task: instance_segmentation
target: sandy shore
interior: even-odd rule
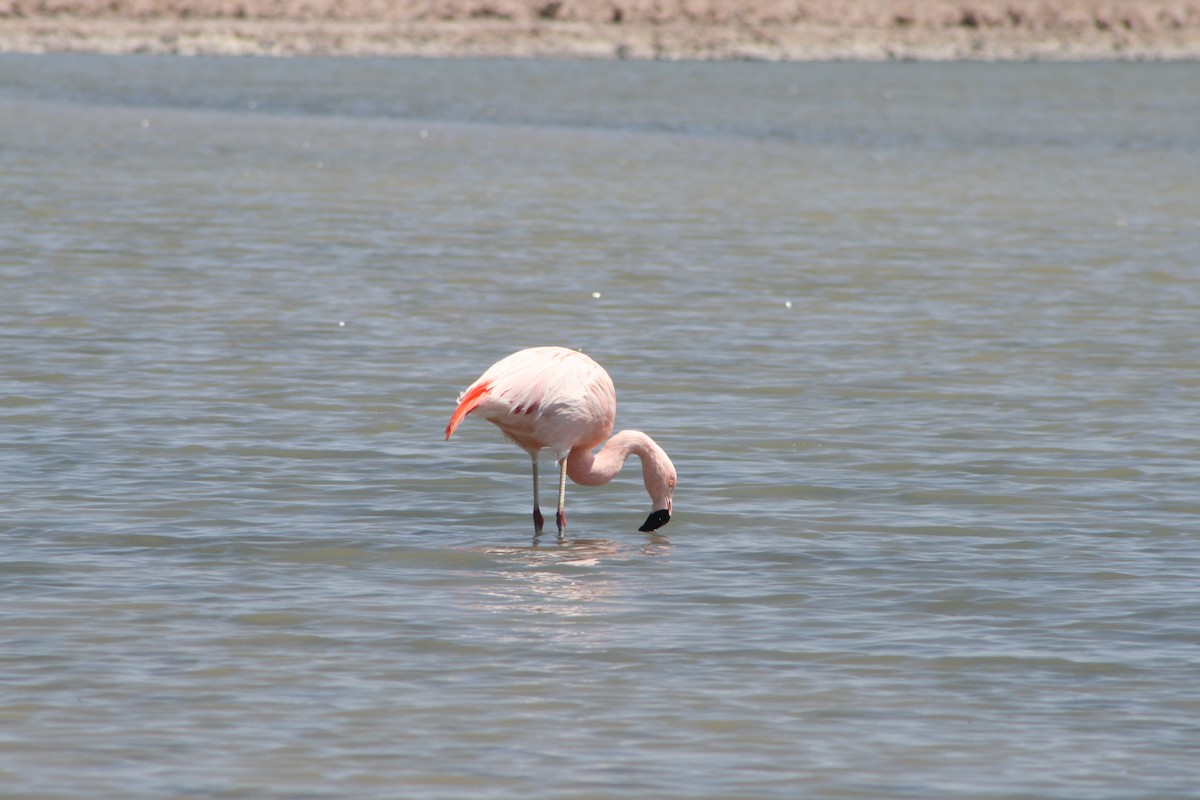
[[[980,59],[1200,59],[1200,0],[789,0],[409,0],[0,0],[0,52],[67,52],[294,55],[479,56],[787,60]]]

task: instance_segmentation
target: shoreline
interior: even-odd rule
[[[253,12],[235,0],[28,0],[0,0],[0,53],[71,53],[212,55],[462,57],[808,61],[959,60],[1200,60],[1200,2],[1111,2],[1107,0],[1067,0],[1054,4],[1040,0],[852,0],[740,3],[735,0],[635,0],[588,3],[565,0],[400,0],[390,3],[383,0],[280,0],[255,4]]]

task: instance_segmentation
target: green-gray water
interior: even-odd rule
[[[1200,103],[1198,65],[726,64],[8,57],[0,58],[0,779],[5,797],[558,798],[1184,798],[1200,785]],[[496,359],[527,345],[581,347],[607,367],[618,385],[618,426],[644,429],[669,452],[680,474],[673,521],[656,536],[636,532],[650,507],[634,464],[606,488],[568,488],[568,539],[531,539],[527,458],[484,422],[470,418],[448,444],[441,435],[458,393]]]

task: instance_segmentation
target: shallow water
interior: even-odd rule
[[[1197,65],[704,64],[7,57],[0,58],[0,587],[0,780],[11,797],[404,797],[408,798],[1189,797],[1200,782],[1200,540],[1200,361],[1199,98]],[[530,535],[528,460],[482,421],[468,419],[448,444],[441,437],[457,393],[500,356],[543,342],[580,347],[607,366],[619,389],[618,426],[645,429],[669,452],[680,474],[675,519],[656,536],[635,531],[650,507],[633,464],[606,488],[568,488],[568,538]]]

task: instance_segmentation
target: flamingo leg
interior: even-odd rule
[[[567,458],[562,458],[559,463],[560,469],[558,499],[556,518],[557,529],[560,537],[563,535],[566,525],[565,512],[565,489],[567,473]]]
[[[538,482],[538,457],[536,453],[532,456],[533,497],[533,518],[535,533],[541,534],[544,524],[544,518],[540,509]]]

